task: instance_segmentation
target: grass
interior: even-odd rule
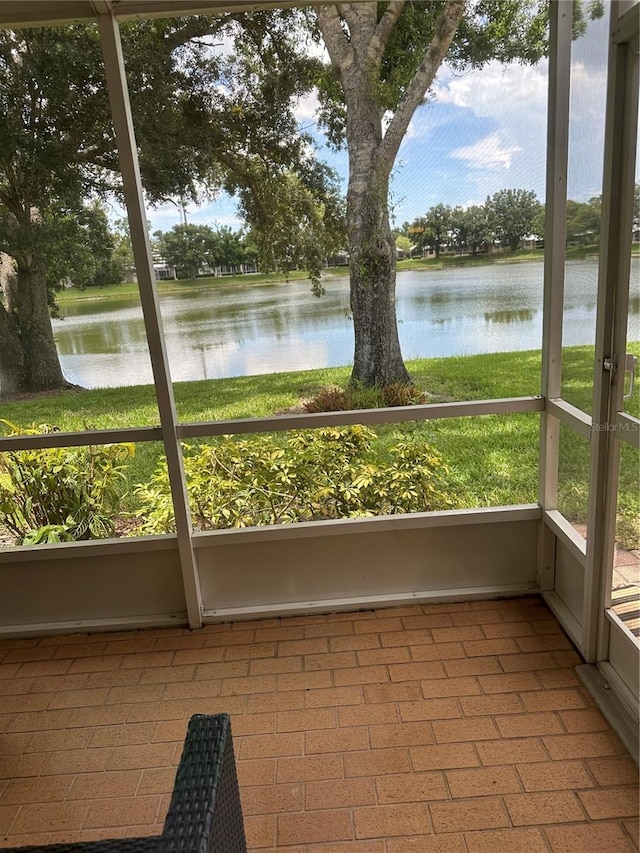
[[[456,507],[478,507],[537,502],[539,417],[534,413],[412,422],[378,427],[379,454],[384,457],[387,447],[408,434],[422,437],[438,450],[447,468],[448,489]],[[326,385],[348,383],[349,368],[332,368],[320,370],[182,383],[176,383],[174,389],[180,421],[189,422],[268,416],[294,407]],[[535,395],[540,391],[540,351],[530,351],[438,359],[421,359],[407,363],[415,384],[427,390],[437,402]],[[3,417],[23,427],[45,423],[67,430],[154,425],[159,421],[152,385],[122,388],[75,391],[3,403]],[[559,497],[561,508],[575,524],[586,520],[589,449],[586,440],[569,429],[563,429],[561,440]],[[635,449],[623,446],[619,515],[621,540],[630,548],[638,543],[638,461]],[[589,347],[577,347],[564,350],[563,373],[570,378],[565,384],[572,403],[587,411],[591,409],[593,349]],[[130,484],[146,482],[163,454],[160,443],[139,443],[129,472]],[[626,409],[636,416],[640,415],[639,394]],[[640,356],[640,344],[633,344],[629,348]]]

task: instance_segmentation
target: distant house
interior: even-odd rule
[[[154,271],[157,280],[176,280],[176,271],[174,267],[164,262],[154,262]]]
[[[347,251],[340,251],[326,258],[326,267],[349,266],[349,255]]]
[[[540,238],[535,235],[528,235],[530,236],[523,237],[520,242],[520,248],[527,251],[531,251],[537,249],[544,249],[544,240]]]

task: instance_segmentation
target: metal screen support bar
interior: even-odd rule
[[[119,155],[119,159],[143,314],[152,367],[174,509],[181,567],[190,627],[202,627],[202,601],[191,535],[191,521],[181,448],[176,430],[177,418],[155,281],[155,276],[148,234],[142,186],[118,23],[112,14],[99,14],[98,21],[108,90]]]
[[[545,244],[541,391],[545,400],[559,398],[561,394],[562,325],[563,318],[568,146],[572,21],[572,4],[555,0],[550,4],[550,33],[547,152]],[[544,510],[555,510],[557,506],[557,490],[559,443],[559,419],[547,410],[541,416],[539,484],[539,501]],[[542,523],[538,545],[538,573],[542,589],[553,589],[554,566],[550,565],[555,553],[547,540],[551,534]]]
[[[625,10],[626,4],[614,1],[611,8],[611,34],[608,68],[600,254],[594,375],[593,421],[598,426],[615,425],[623,408],[624,372],[632,229],[638,99],[638,59],[627,42],[638,37],[638,7]],[[588,645],[585,652],[587,663],[608,659],[609,625],[603,610],[610,605],[616,520],[616,506],[620,448],[619,437],[608,429],[595,429],[591,445],[587,556],[584,597],[584,627]],[[618,371],[607,370],[607,363],[618,365]]]

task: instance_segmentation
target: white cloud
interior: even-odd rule
[[[306,96],[299,99],[294,109],[294,115],[298,122],[306,122],[310,120],[315,120],[316,114],[319,107],[319,102],[316,88],[311,93]]]
[[[451,157],[464,161],[472,168],[493,170],[510,168],[513,156],[523,150],[519,145],[503,145],[500,132],[495,132],[472,144],[455,149],[450,153]]]
[[[546,108],[548,62],[544,60],[534,66],[523,66],[516,63],[504,65],[496,61],[489,62],[484,68],[457,75],[447,68],[440,76],[434,88],[435,99],[441,103],[449,103],[458,107],[471,109],[476,116],[493,118],[501,121],[509,121],[510,117],[525,115],[534,116],[540,111],[544,112]]]

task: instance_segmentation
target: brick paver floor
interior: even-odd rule
[[[514,600],[428,605],[210,626],[194,633],[182,628],[0,641],[0,847],[160,833],[189,716],[194,713],[230,712],[249,848],[259,853],[316,851],[320,853],[519,853],[608,853],[638,849],[638,773],[635,765],[573,672],[579,658],[545,606],[536,598]]]

